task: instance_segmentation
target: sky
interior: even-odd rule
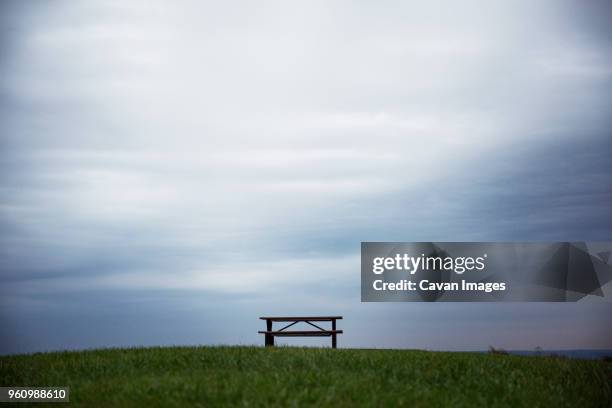
[[[605,1],[529,1],[495,2],[481,0],[456,2],[378,1],[241,2],[3,1],[0,8],[0,354],[52,350],[144,345],[262,344],[260,315],[344,315],[339,347],[385,347],[442,350],[485,350],[489,345],[510,349],[612,349],[612,303],[360,303],[360,241],[612,241],[612,5]],[[297,339],[286,344],[326,345],[329,340]]]

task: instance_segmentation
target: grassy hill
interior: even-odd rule
[[[95,350],[0,357],[0,386],[70,386],[71,406],[79,405],[107,407],[111,405],[175,406],[194,405],[204,406],[219,405],[299,405],[440,406],[570,406],[574,407],[611,406],[612,363],[548,357],[529,357],[487,354],[389,350],[364,350],[279,347],[270,349],[255,347],[175,347]]]

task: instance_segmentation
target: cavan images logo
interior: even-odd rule
[[[608,300],[602,287],[606,283],[612,281],[612,268],[608,263],[611,243],[511,243],[445,242],[441,243],[421,242],[415,243],[363,242],[361,256],[362,302],[411,301],[570,301],[587,300],[594,296]]]
[[[428,255],[412,256],[406,253],[402,254],[397,253],[394,257],[375,257],[372,262],[372,272],[378,275],[383,274],[388,270],[404,271],[411,275],[415,275],[418,272],[442,271],[451,272],[461,275],[468,271],[483,271],[485,267],[485,261],[487,254],[477,257],[462,256],[458,257],[444,256],[439,253]],[[463,279],[458,282],[446,282],[432,281],[425,278],[416,281],[405,279],[395,282],[386,282],[381,279],[374,280],[373,287],[375,291],[394,290],[403,291],[407,290],[430,291],[441,293],[448,291],[484,291],[488,294],[494,290],[506,290],[505,282],[468,282]]]

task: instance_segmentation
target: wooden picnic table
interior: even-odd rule
[[[265,335],[265,346],[274,346],[274,337],[323,337],[332,336],[332,348],[337,348],[337,335],[344,332],[336,329],[336,321],[342,319],[342,316],[304,316],[282,317],[267,316],[259,318],[266,321],[266,330],[257,332]],[[316,328],[318,330],[296,330],[284,331],[299,322],[304,322]],[[273,322],[291,322],[278,330],[273,330]],[[325,329],[311,322],[331,322],[331,329]]]

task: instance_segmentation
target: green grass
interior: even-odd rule
[[[600,361],[588,361],[546,357],[527,357],[485,354],[389,350],[364,350],[281,347],[268,349],[257,347],[176,347],[93,350],[81,352],[44,353],[0,357],[0,386],[70,386],[71,405],[108,407],[117,405],[126,406],[265,406],[269,405],[298,406],[312,405],[335,406],[525,406],[574,407],[611,406],[612,363]]]

